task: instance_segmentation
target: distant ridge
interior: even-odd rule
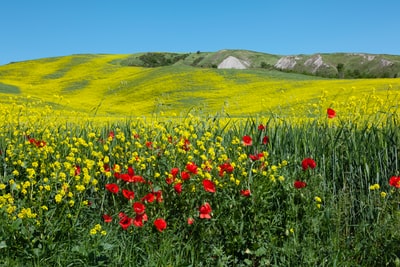
[[[160,52],[154,53],[154,52],[134,54],[119,63],[123,65],[149,67],[157,67],[178,64],[190,65],[194,67],[211,68],[257,69],[273,69],[286,72],[290,72],[329,78],[395,78],[400,77],[400,56],[396,55],[357,53],[319,53],[308,55],[303,54],[286,56],[270,54],[246,50],[222,50],[215,52],[177,53]],[[231,64],[226,64],[229,60]]]
[[[233,50],[226,49],[215,52],[201,52],[201,51],[185,53],[159,52],[148,52],[131,54],[126,57],[116,60],[112,63],[124,66],[134,66],[150,68],[174,65],[183,65],[202,68],[239,69],[263,69],[309,75],[320,77],[329,78],[351,79],[358,78],[395,78],[400,77],[400,55],[357,53],[317,53],[308,55],[304,54],[292,55],[277,55],[247,50]],[[50,60],[63,57],[59,57],[38,59],[36,60]],[[96,56],[96,54],[83,54],[78,56]],[[8,64],[14,64],[19,62],[12,62]]]

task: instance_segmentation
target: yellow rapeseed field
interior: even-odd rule
[[[225,70],[196,68],[185,66],[173,66],[157,68],[149,68],[122,66],[116,63],[129,55],[75,55],[16,63],[0,66],[0,102],[7,109],[16,105],[29,105],[31,110],[36,108],[40,110],[47,106],[52,109],[59,112],[59,116],[118,117],[150,117],[155,114],[163,116],[182,116],[194,110],[203,114],[227,114],[232,117],[242,117],[259,115],[307,118],[318,117],[325,112],[327,107],[335,108],[343,114],[351,112],[351,116],[362,116],[384,112],[396,112],[400,90],[400,79],[363,79],[351,80],[325,79],[300,75],[274,76],[272,72],[257,70]],[[1,85],[12,86],[19,89],[19,93],[7,91]]]

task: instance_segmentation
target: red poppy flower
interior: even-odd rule
[[[166,229],[167,225],[166,221],[162,218],[157,218],[156,220],[155,218],[154,225],[159,232],[161,232]]]
[[[191,217],[190,216],[187,220],[188,225],[191,225],[195,222],[194,218]]]
[[[110,172],[111,169],[110,168],[109,164],[105,163],[103,166],[105,172]]]
[[[128,170],[128,175],[132,177],[135,175],[134,169],[130,166],[129,165],[127,172]]]
[[[140,202],[135,202],[132,206],[134,210],[135,213],[138,214],[142,214],[144,213],[146,208],[145,205]]]
[[[248,189],[244,189],[240,191],[240,193],[241,195],[246,197],[250,197],[251,193],[252,192]]]
[[[80,175],[81,171],[81,170],[80,166],[76,165],[75,168],[74,176],[76,176]]]
[[[190,142],[187,138],[186,140],[185,138],[184,143],[182,147],[183,150],[188,151],[190,150]]]
[[[189,180],[190,178],[190,174],[188,172],[182,171],[180,175],[181,175],[182,180]]]
[[[256,161],[261,159],[264,155],[263,153],[259,153],[255,155],[250,154],[249,157],[251,160]]]
[[[133,223],[133,219],[128,216],[124,216],[120,219],[119,223],[121,227],[125,230]]]
[[[170,172],[171,175],[175,178],[179,172],[179,168],[172,168]]]
[[[216,191],[215,184],[211,180],[205,179],[203,181],[203,186],[205,191],[213,193],[217,192]]]
[[[266,145],[269,143],[269,137],[268,136],[264,136],[262,142],[265,146]]]
[[[176,183],[178,184],[175,184],[174,188],[175,192],[177,192],[179,195],[182,191],[182,184],[180,183]]]
[[[128,216],[123,212],[119,212],[118,216],[120,219],[126,216]]]
[[[146,202],[150,203],[154,202],[155,198],[154,194],[152,193],[148,193],[148,194],[144,196],[141,200],[142,202]]]
[[[151,149],[152,147],[152,142],[150,141],[146,141],[145,144],[147,148]]]
[[[252,144],[252,138],[250,136],[246,135],[242,137],[242,141],[243,145],[247,146],[251,146]]]
[[[121,177],[125,182],[138,183],[144,183],[146,182],[142,176],[138,175],[133,175],[135,176],[125,176]]]
[[[162,192],[163,191],[159,190],[154,192],[156,199],[157,202],[160,203],[163,201]]]
[[[392,176],[389,180],[389,185],[397,188],[400,188],[400,176]]]
[[[119,186],[117,184],[113,183],[109,184],[106,184],[105,187],[108,191],[114,194],[117,194],[119,190]]]
[[[227,163],[224,163],[220,165],[219,166],[219,176],[221,177],[226,173],[232,173],[234,169],[234,168],[229,162],[225,162]]]
[[[138,214],[136,215],[134,221],[133,219],[133,224],[137,227],[142,227],[144,224],[148,219],[148,217],[146,213],[142,213],[144,214]]]
[[[330,108],[327,109],[327,114],[328,118],[333,118],[337,115],[336,114],[335,110],[334,110]]]
[[[306,182],[297,180],[294,182],[294,186],[296,189],[300,189],[303,188],[307,186]]]
[[[37,147],[42,147],[46,146],[46,142],[41,140],[37,140],[33,138],[29,138],[29,142]]]
[[[134,199],[135,194],[133,193],[135,192],[125,189],[123,189],[122,192],[123,196],[127,199],[129,200]]]
[[[304,160],[303,158],[302,164],[302,168],[304,171],[308,169],[309,168],[314,169],[316,166],[316,162],[311,158],[305,158]]]
[[[105,214],[101,217],[103,217],[104,222],[108,223],[112,222],[112,217],[110,215],[106,214]]]
[[[198,167],[195,163],[191,162],[189,162],[186,166],[186,168],[189,172],[193,174],[197,174],[198,172]]]
[[[200,211],[199,217],[202,219],[211,219],[211,214],[212,210],[210,205],[207,202],[205,203],[199,208],[199,213]]]
[[[173,183],[175,179],[176,178],[171,177],[167,177],[165,180],[168,185]]]
[[[261,123],[258,127],[258,131],[259,129],[261,131],[266,129],[266,127],[262,124]]]

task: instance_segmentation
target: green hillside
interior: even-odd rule
[[[230,55],[248,64],[248,69],[273,69],[281,71],[331,78],[395,78],[400,76],[400,56],[392,55],[377,55],[361,53],[322,53],[310,55],[303,55],[281,56],[245,50],[223,50],[216,52],[176,53],[143,53],[131,55],[126,59],[117,62],[122,65],[133,66],[155,67],[180,64],[197,67],[208,68],[218,68],[220,63]]]

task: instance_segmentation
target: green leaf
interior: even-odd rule
[[[7,245],[5,241],[1,241],[0,244],[0,249],[3,248],[7,248]]]
[[[103,243],[102,246],[104,249],[105,250],[110,250],[114,248],[115,246],[115,245],[108,243]]]

